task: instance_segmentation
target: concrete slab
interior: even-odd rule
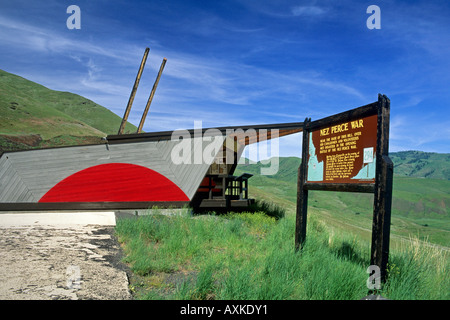
[[[114,212],[42,212],[36,213],[4,213],[0,214],[0,228],[4,228],[34,226],[38,226],[42,227],[47,226],[57,226],[62,228],[71,226],[73,227],[91,225],[115,226],[116,222]]]
[[[0,214],[0,300],[25,300],[29,299],[36,300],[58,299],[69,300],[74,299],[123,300],[132,299],[128,286],[128,275],[129,269],[121,262],[122,252],[115,236],[115,212],[39,212],[17,213],[9,212]]]

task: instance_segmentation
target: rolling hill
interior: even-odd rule
[[[450,154],[435,153],[418,151],[403,151],[390,153],[389,155],[394,164],[394,175],[404,177],[409,177],[450,180]],[[279,170],[275,175],[267,176],[268,178],[293,182],[297,181],[297,170],[301,162],[301,159],[296,157],[283,157],[279,159]],[[248,172],[254,174],[259,174],[262,167],[269,166],[259,162],[248,165],[240,165],[239,168],[243,168],[245,167]],[[244,161],[249,164],[249,159]]]
[[[449,169],[448,154],[430,154],[422,152],[410,151],[411,152],[394,153],[390,155],[394,162],[394,174],[392,216],[392,224],[391,229],[393,234],[406,238],[412,235],[440,245],[450,247],[450,181],[443,175],[438,175],[436,169],[433,175],[444,177],[440,179],[430,178],[431,174],[426,174],[436,168],[440,168],[444,171]],[[373,212],[373,195],[369,194],[338,192],[310,191],[309,204],[311,211],[317,214],[329,224],[358,233],[363,233],[365,237],[370,237]],[[295,212],[297,187],[297,169],[302,159],[294,157],[279,158],[280,170],[275,175],[267,176],[260,175],[261,167],[266,166],[260,162],[238,165],[235,174],[239,175],[245,172],[255,175],[249,180],[250,196],[261,199],[268,199],[289,209],[291,213]],[[421,165],[421,170],[395,170],[405,163],[412,166],[416,163]],[[423,160],[426,156],[427,162],[422,166]],[[400,156],[405,158],[399,163]]]
[[[404,176],[424,178],[433,178],[450,180],[450,154],[443,154],[415,151],[402,151],[404,152],[391,153],[390,156],[394,164],[394,173],[398,175]]]
[[[0,70],[0,152],[11,150],[68,145],[98,143],[101,137],[117,133],[121,121],[120,117],[109,110],[81,96],[68,92],[55,91],[16,75]],[[138,129],[128,122],[124,132],[134,132]]]

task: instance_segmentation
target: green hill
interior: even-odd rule
[[[426,178],[450,180],[450,154],[446,154],[416,151],[403,151],[388,154],[394,163],[394,175],[405,177]],[[283,180],[283,181],[296,182],[297,176],[297,171],[302,159],[295,157],[282,157],[278,159],[279,169],[275,175],[266,176],[270,179]],[[239,168],[246,168],[248,173],[256,174],[260,174],[261,168],[270,166],[270,163],[261,162],[248,164],[249,160],[245,160],[248,165],[240,165]]]
[[[413,173],[419,177],[409,176],[410,172],[401,171],[395,172],[393,190],[392,219],[392,234],[401,237],[417,236],[443,246],[450,246],[450,181],[446,179],[434,179],[421,177],[418,172],[429,173],[431,168],[441,166],[442,170],[448,170],[450,162],[442,160],[448,158],[447,154],[430,154],[425,165],[420,170]],[[369,194],[338,192],[311,191],[309,198],[309,207],[329,224],[370,238],[373,210],[373,195]],[[289,209],[291,212],[295,212],[297,188],[297,172],[301,159],[293,157],[287,158],[279,158],[279,170],[277,174],[270,176],[261,175],[261,167],[270,166],[261,162],[250,164],[238,165],[235,174],[239,175],[245,172],[255,175],[249,180],[250,196],[256,198],[270,200]],[[413,161],[415,155],[425,153],[409,152],[401,155],[408,161]],[[393,153],[394,165],[398,167],[398,153]]]
[[[398,175],[405,176],[414,177],[433,178],[450,180],[450,154],[443,154],[415,151],[402,151],[404,152],[391,153],[390,156],[394,164],[394,173]]]
[[[109,110],[81,96],[71,93],[52,90],[16,75],[0,70],[0,113],[1,117],[0,128],[0,151],[4,151],[40,147],[47,147],[99,142],[100,138],[117,132],[121,121],[120,117]],[[128,123],[124,132],[134,132],[138,129],[133,125]]]

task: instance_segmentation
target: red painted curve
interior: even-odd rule
[[[38,202],[131,202],[140,201],[144,202],[165,201],[189,201],[189,199],[183,191],[174,183],[169,179],[154,170],[138,165],[122,163],[111,163],[93,166],[75,173],[64,179],[49,190]]]

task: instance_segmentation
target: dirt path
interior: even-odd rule
[[[120,246],[114,237],[114,229],[115,219],[108,216],[106,222],[92,219],[85,213],[78,213],[83,215],[81,220],[78,216],[62,213],[63,216],[47,215],[43,213],[30,215],[22,214],[6,215],[0,213],[0,299],[28,300],[69,299],[99,299],[103,300],[116,299],[131,299],[128,285],[127,268],[120,262],[121,256]]]

